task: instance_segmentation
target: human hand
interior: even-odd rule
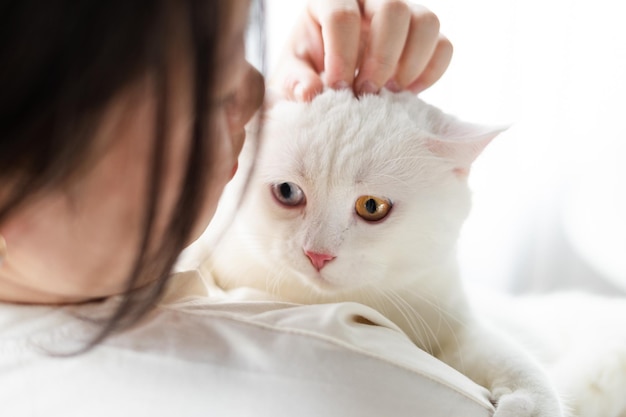
[[[403,0],[309,0],[305,11],[298,21],[281,57],[275,74],[270,78],[270,87],[289,99],[301,101],[310,100],[322,91],[325,85],[335,89],[352,89],[358,95],[377,92],[383,87],[393,91],[409,90],[415,93],[425,90],[440,78],[447,68],[452,56],[452,43],[439,32],[439,21],[435,14],[422,6],[411,4]]]

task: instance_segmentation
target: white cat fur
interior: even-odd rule
[[[362,303],[378,310],[396,323],[416,344],[489,389],[497,406],[495,417],[556,417],[564,415],[563,407],[549,380],[535,361],[515,344],[479,323],[470,309],[457,272],[456,243],[462,224],[471,208],[467,177],[472,161],[499,131],[464,123],[425,103],[410,93],[393,94],[388,92],[356,99],[350,92],[327,91],[308,104],[280,102],[266,115],[263,138],[253,173],[240,208],[205,265],[223,288],[251,287],[267,292],[280,299],[304,304],[349,301]],[[388,216],[380,222],[368,224],[355,213],[355,200],[364,194],[390,199],[393,206]],[[306,196],[306,204],[293,208],[282,207],[272,195],[271,184],[289,182],[299,185]],[[223,216],[230,214],[248,172],[244,156],[242,166],[218,211]],[[305,254],[305,250],[332,254],[335,258],[318,271]]]
[[[609,297],[580,292],[570,292],[517,296],[511,296],[476,290],[469,296],[476,311],[493,325],[524,346],[540,361],[574,415],[580,417],[626,417],[626,299],[622,296]]]

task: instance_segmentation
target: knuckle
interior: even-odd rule
[[[360,25],[361,18],[360,11],[345,7],[338,7],[329,11],[325,18],[325,19],[330,25],[342,27],[347,26]]]
[[[392,19],[400,19],[407,18],[411,16],[411,10],[409,6],[405,1],[399,0],[390,0],[382,6],[381,12],[387,16]]]
[[[436,14],[428,10],[425,9],[420,12],[413,15],[413,22],[420,30],[427,31],[433,33],[439,33],[440,29],[440,21]]]
[[[447,37],[441,36],[439,38],[437,47],[443,54],[451,56],[453,54],[454,48],[452,43]]]

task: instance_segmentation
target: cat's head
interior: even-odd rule
[[[310,103],[280,102],[267,114],[261,148],[257,156],[255,170],[234,224],[226,234],[215,257],[217,274],[224,286],[238,285],[239,276],[254,280],[262,279],[266,289],[275,292],[293,285],[307,288],[315,293],[326,294],[349,291],[366,286],[392,287],[423,278],[433,271],[454,261],[456,240],[470,206],[467,178],[471,164],[482,150],[499,131],[462,122],[425,103],[410,93],[393,94],[388,92],[356,99],[350,92],[327,91]]]

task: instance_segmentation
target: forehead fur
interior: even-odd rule
[[[437,110],[423,102],[410,93],[398,94],[382,92],[380,96],[371,95],[356,99],[350,91],[334,91],[330,90],[319,96],[312,103],[298,103],[286,102],[278,104],[269,114],[263,154],[270,153],[272,162],[280,161],[280,170],[289,170],[290,174],[311,182],[316,178],[333,178],[337,181],[356,182],[368,182],[375,178],[383,183],[387,177],[390,182],[413,182],[422,170],[431,170],[442,162],[434,163],[437,157],[430,152],[426,145],[426,139],[434,136],[432,131],[435,121],[434,114]]]

